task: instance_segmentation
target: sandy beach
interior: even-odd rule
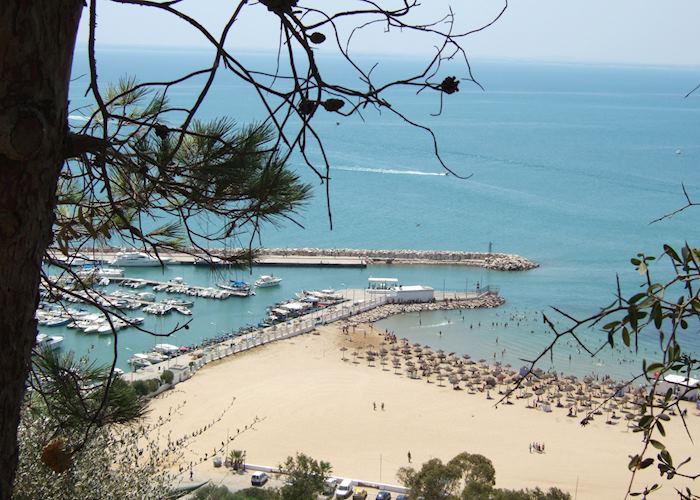
[[[534,407],[535,398],[512,398],[513,404],[495,406],[499,387],[490,392],[496,399],[488,400],[484,391],[457,389],[435,377],[411,379],[406,372],[405,359],[400,370],[395,370],[389,358],[384,366],[378,358],[369,366],[366,351],[391,347],[382,336],[363,323],[345,333],[339,323],[318,328],[317,333],[265,345],[206,366],[190,379],[154,399],[150,404],[152,421],[170,416],[160,433],[173,441],[197,433],[188,443],[178,464],[184,467],[194,461],[194,475],[199,481],[216,475],[209,459],[217,448],[246,450],[248,463],[274,466],[297,451],[331,462],[335,475],[396,484],[397,468],[408,465],[409,450],[415,467],[435,456],[445,461],[463,451],[483,454],[494,462],[498,487],[512,488],[559,487],[579,499],[623,498],[629,482],[628,457],[641,451],[641,435],[628,429],[623,412],[613,425],[606,424],[609,414],[598,415],[585,427],[580,426],[580,418],[567,417],[568,408],[552,406],[550,414]],[[688,442],[678,416],[668,423],[665,441],[677,462],[694,454],[694,446]],[[672,488],[691,483],[678,478],[670,482],[660,479],[655,465],[637,475],[637,489],[657,481],[665,484],[657,499],[675,496]],[[700,435],[700,419],[693,405],[688,404],[688,424],[694,436]],[[545,443],[545,453],[530,452],[530,443]],[[244,430],[255,421],[252,429]]]

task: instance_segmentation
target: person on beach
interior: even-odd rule
[[[373,410],[376,411],[376,402],[373,402]]]
[[[407,454],[408,462],[411,463],[412,458],[411,453],[409,450]]]
[[[384,411],[385,407],[383,401],[381,404],[381,410]]]

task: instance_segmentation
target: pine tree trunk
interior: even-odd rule
[[[64,144],[67,127],[68,89],[72,59],[78,24],[83,5],[83,0],[0,0],[0,500],[12,497],[12,484],[17,466],[18,452],[16,435],[24,389],[37,329],[34,315],[38,300],[38,289],[43,254],[50,242],[54,217],[56,185],[64,154]]]

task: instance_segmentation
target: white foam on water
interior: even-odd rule
[[[446,176],[448,173],[440,172],[430,172],[410,170],[384,169],[380,168],[358,167],[332,167],[336,170],[356,172],[365,172],[385,174],[396,175],[408,175],[431,176]]]

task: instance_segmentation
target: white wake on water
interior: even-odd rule
[[[410,170],[384,169],[380,168],[358,167],[332,167],[336,170],[355,172],[365,172],[398,175],[408,175],[431,176],[446,176],[448,173],[440,172],[430,172]]]

